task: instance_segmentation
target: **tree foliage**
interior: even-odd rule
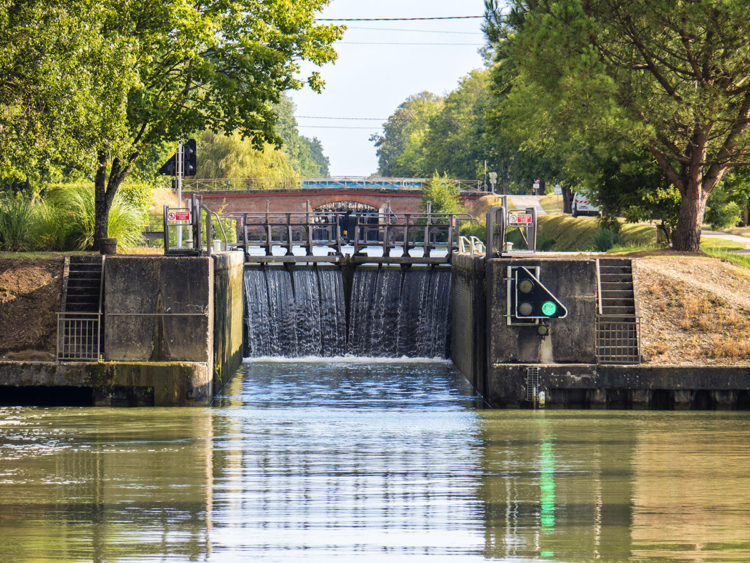
[[[278,117],[276,125],[276,130],[283,143],[281,149],[289,158],[292,166],[297,175],[305,177],[324,177],[329,175],[330,160],[324,154],[322,144],[319,139],[306,137],[299,134],[297,121],[294,116],[295,108],[293,103],[288,96],[283,96],[276,106]]]
[[[465,211],[460,201],[460,192],[458,184],[446,175],[441,176],[436,173],[431,178],[424,186],[421,205],[425,211],[430,203],[431,213],[436,213],[457,214]]]
[[[267,189],[285,185],[296,180],[296,173],[287,155],[279,149],[268,143],[259,150],[249,139],[243,139],[239,133],[225,135],[206,131],[198,137],[197,142],[201,152],[200,165],[197,170],[196,179],[220,179],[227,183],[215,187],[219,189],[241,189],[258,188]]]
[[[591,147],[613,138],[646,150],[668,180],[681,195],[674,247],[684,250],[697,250],[707,197],[731,169],[747,163],[750,150],[747,127],[750,122],[750,45],[747,41],[750,25],[744,14],[747,4],[742,0],[677,2],[662,0],[636,0],[626,3],[616,0],[555,0],[543,2],[516,2],[512,30],[506,34],[507,50],[527,82],[555,97],[554,111],[565,118],[563,132],[576,128]]]
[[[107,236],[107,216],[118,187],[146,148],[201,130],[238,132],[259,148],[280,140],[275,128],[280,92],[304,86],[297,76],[302,59],[320,65],[335,59],[332,43],[341,36],[341,28],[315,23],[315,14],[328,0],[198,1],[174,0],[168,3],[114,0],[1,0],[0,21],[0,141],[5,148],[0,165],[5,170],[31,169],[48,161],[72,165],[94,175],[96,199],[96,241]],[[323,86],[319,75],[313,71],[305,81],[316,91]]]
[[[383,126],[384,135],[373,135],[370,140],[374,142],[379,162],[378,173],[384,176],[407,177],[427,177],[434,171],[428,162],[424,144],[429,128],[429,119],[440,111],[443,99],[429,92],[423,92],[407,98],[388,119]]]

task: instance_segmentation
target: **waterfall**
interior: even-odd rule
[[[344,283],[341,271],[337,267],[306,266],[290,269],[276,266],[246,267],[245,275],[247,356],[281,356],[285,357],[318,356],[328,357],[345,355],[388,357],[448,357],[451,274],[448,268],[414,267],[408,269],[364,266],[355,270],[350,294],[349,317],[347,324]]]

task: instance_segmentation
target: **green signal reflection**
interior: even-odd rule
[[[547,441],[543,441],[540,445],[540,521],[542,534],[547,535],[551,534],[554,530],[555,524],[555,483],[554,479],[555,467],[555,459],[553,442]]]

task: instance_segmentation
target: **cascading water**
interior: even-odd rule
[[[311,356],[340,356],[345,353],[346,335],[345,305],[341,271],[331,268],[297,268],[292,273],[284,267],[246,267],[244,279],[246,304],[246,346],[245,355],[249,357],[273,356],[288,357]]]
[[[322,267],[297,267],[291,271],[282,267],[247,267],[245,274],[247,356],[281,356],[285,357],[316,356],[330,357],[344,355],[388,357],[446,357],[448,353],[448,334],[450,307],[451,271],[445,268],[415,267],[405,269],[386,267],[359,267],[354,273],[350,299],[348,331],[342,273],[338,268]]]

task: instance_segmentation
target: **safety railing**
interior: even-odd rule
[[[57,361],[97,361],[100,353],[100,313],[82,313],[62,312],[57,314],[58,318],[57,347]]]
[[[486,255],[486,248],[484,242],[474,235],[468,237],[464,236],[460,236],[459,239],[458,252],[462,254],[482,255]]]
[[[636,364],[640,362],[640,319],[625,320],[620,317],[597,316],[597,354],[600,363],[609,364]]]
[[[461,224],[474,220],[469,215],[432,213],[399,215],[385,212],[361,213],[339,212],[328,212],[322,213],[311,211],[294,213],[263,212],[221,215],[225,218],[233,218],[238,224],[238,242],[246,248],[251,246],[262,247],[270,257],[274,246],[286,247],[287,255],[293,255],[293,246],[304,246],[311,255],[313,246],[332,246],[337,254],[341,254],[343,245],[353,246],[355,255],[367,246],[378,246],[383,248],[383,256],[388,257],[392,249],[399,247],[403,249],[403,255],[407,257],[412,249],[422,248],[422,256],[429,257],[432,249],[445,248],[449,254],[457,250]]]

